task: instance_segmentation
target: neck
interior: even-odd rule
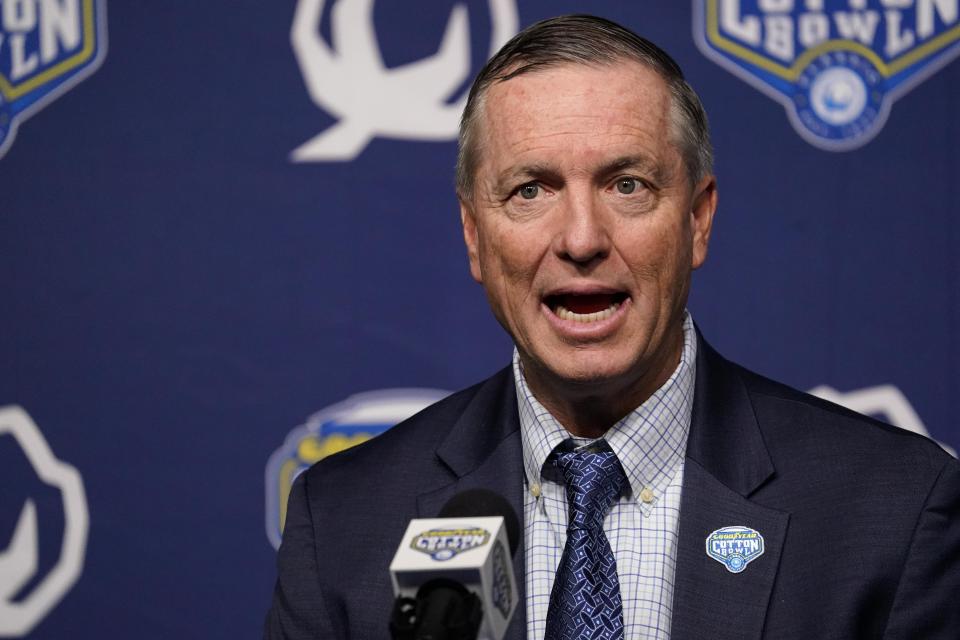
[[[524,366],[524,376],[532,394],[570,434],[576,437],[593,438],[601,437],[615,424],[642,404],[663,386],[678,366],[683,346],[682,326],[671,339],[666,341],[660,353],[653,355],[640,372],[632,371],[619,378],[606,380],[583,382],[558,379],[521,356]]]

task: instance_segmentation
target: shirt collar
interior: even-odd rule
[[[638,503],[645,512],[649,511],[663,494],[684,458],[691,417],[696,365],[697,340],[690,313],[685,311],[683,325],[684,340],[679,364],[668,380],[645,402],[614,425],[603,437],[617,455],[629,481],[634,500],[647,488],[653,498]],[[525,473],[528,486],[540,485],[543,465],[553,450],[572,436],[534,396],[527,386],[518,352],[515,347],[513,357],[513,370],[517,395]]]

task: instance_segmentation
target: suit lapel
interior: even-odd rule
[[[446,503],[457,493],[470,489],[481,488],[493,491],[505,497],[511,504],[520,524],[520,534],[513,560],[519,603],[505,637],[510,640],[522,640],[526,635],[525,581],[523,531],[523,475],[522,448],[514,383],[511,371],[508,367],[482,385],[437,450],[437,456],[451,471],[453,478],[451,482],[422,494],[418,498],[418,517],[436,517]]]
[[[790,515],[752,502],[749,497],[775,474],[748,395],[735,365],[724,360],[701,338],[698,345],[697,378],[685,469],[680,519],[672,633],[673,640],[725,640],[760,638]],[[523,523],[523,463],[514,383],[508,367],[482,385],[437,450],[438,459],[452,472],[450,482],[429,490],[418,497],[418,517],[435,517],[447,501],[460,491],[484,487],[507,497]],[[759,532],[764,537],[764,553],[739,573],[729,572],[724,565],[706,555],[706,538],[712,531],[729,526],[746,526]],[[526,633],[524,548],[522,527],[514,564],[520,604],[505,637],[510,640],[522,640]]]
[[[721,483],[694,460],[687,459],[685,465],[674,596],[672,640],[698,640],[702,638],[740,640],[760,638],[772,587],[775,579],[788,520],[788,515],[752,503]],[[727,526],[746,526],[759,532],[764,538],[764,554],[752,561],[741,573],[732,573],[723,564],[706,555],[706,539],[714,531]]]
[[[685,463],[673,612],[672,640],[690,640],[708,637],[718,640],[760,638],[790,515],[752,502],[748,497],[774,475],[774,469],[761,435],[749,396],[736,367],[723,359],[701,339],[698,344],[697,375],[693,413]],[[744,526],[758,531],[764,538],[764,553],[739,573],[734,573],[706,554],[706,539],[713,531],[729,526]]]

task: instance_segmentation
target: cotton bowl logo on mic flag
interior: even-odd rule
[[[106,27],[105,4],[103,0],[1,0],[0,5],[0,158],[14,141],[18,125],[91,74],[99,67],[106,53]]]
[[[390,389],[356,394],[341,402],[323,409],[309,417],[306,423],[290,432],[282,445],[270,457],[265,472],[266,498],[266,531],[272,545],[279,549],[290,488],[297,476],[319,460],[372,438],[446,396],[450,392],[433,389]],[[341,487],[342,491],[349,491],[350,487]]]
[[[472,528],[440,529],[433,529],[422,532],[414,537],[411,543],[411,548],[427,554],[436,561],[445,561],[454,557],[458,554],[485,545],[490,539],[490,532],[480,527],[470,527]]]
[[[694,0],[694,35],[699,48],[708,57],[785,106],[789,118],[796,131],[813,146],[830,151],[844,151],[859,148],[880,133],[894,101],[960,55],[960,19],[957,0]]]
[[[451,140],[456,138],[460,116],[466,101],[466,95],[450,101],[469,78],[471,70],[471,34],[467,7],[460,3],[452,9],[437,54],[389,70],[384,63],[373,22],[373,0],[340,0],[333,5],[330,18],[333,48],[319,34],[325,0],[299,0],[291,31],[291,42],[310,97],[317,106],[340,121],[292,151],[291,158],[294,162],[353,160],[376,136],[413,140]],[[489,52],[491,56],[517,31],[518,19],[514,0],[489,0],[492,23]]]

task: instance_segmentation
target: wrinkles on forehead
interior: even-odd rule
[[[603,67],[565,66],[529,73],[492,86],[485,97],[482,114],[483,145],[477,168],[475,186],[493,197],[518,180],[558,179],[562,175],[588,174],[603,177],[617,170],[636,171],[658,183],[671,182],[684,165],[672,136],[671,98],[665,82],[654,72],[638,64],[625,63]],[[626,93],[611,92],[608,81],[625,75],[637,78]]]

